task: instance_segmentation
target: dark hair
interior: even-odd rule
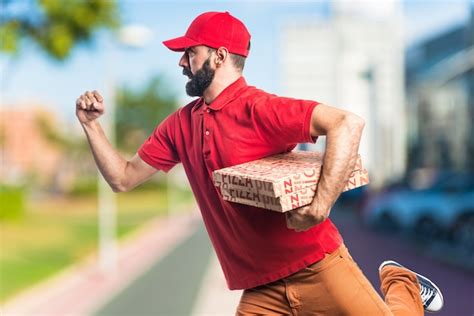
[[[244,56],[231,53],[230,52],[230,57],[232,61],[234,66],[240,71],[243,71],[245,65],[246,57]],[[216,51],[216,49],[208,47],[208,50],[209,54]],[[250,52],[250,48],[251,44],[249,40],[248,49]]]
[[[230,54],[231,59],[235,67],[241,71],[243,71],[245,65],[246,57],[240,55],[234,54]]]

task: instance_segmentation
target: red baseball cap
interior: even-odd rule
[[[171,50],[176,51],[184,51],[186,48],[199,45],[203,45],[214,48],[226,47],[229,52],[247,57],[249,52],[249,44],[251,35],[243,23],[228,12],[207,12],[196,17],[190,25],[184,36],[164,41],[163,44]]]

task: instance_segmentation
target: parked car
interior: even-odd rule
[[[414,233],[418,236],[426,239],[437,238],[445,238],[474,250],[474,174],[470,173],[442,172],[437,172],[422,176],[423,181],[417,180],[415,176],[410,180],[401,183],[368,198],[362,210],[363,219],[368,226],[384,230],[403,230]]]

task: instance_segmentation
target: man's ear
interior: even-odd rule
[[[216,54],[215,61],[216,66],[219,66],[224,63],[227,59],[229,55],[228,49],[224,47],[220,47],[216,50]]]

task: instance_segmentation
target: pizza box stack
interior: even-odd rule
[[[219,188],[224,200],[249,205],[280,212],[285,212],[311,203],[313,199],[321,173],[324,154],[319,152],[309,151],[295,151],[290,153],[279,154],[253,161],[214,171],[213,176],[214,185]],[[363,168],[360,155],[358,155],[357,162],[343,191],[347,191],[370,183],[367,170]]]

